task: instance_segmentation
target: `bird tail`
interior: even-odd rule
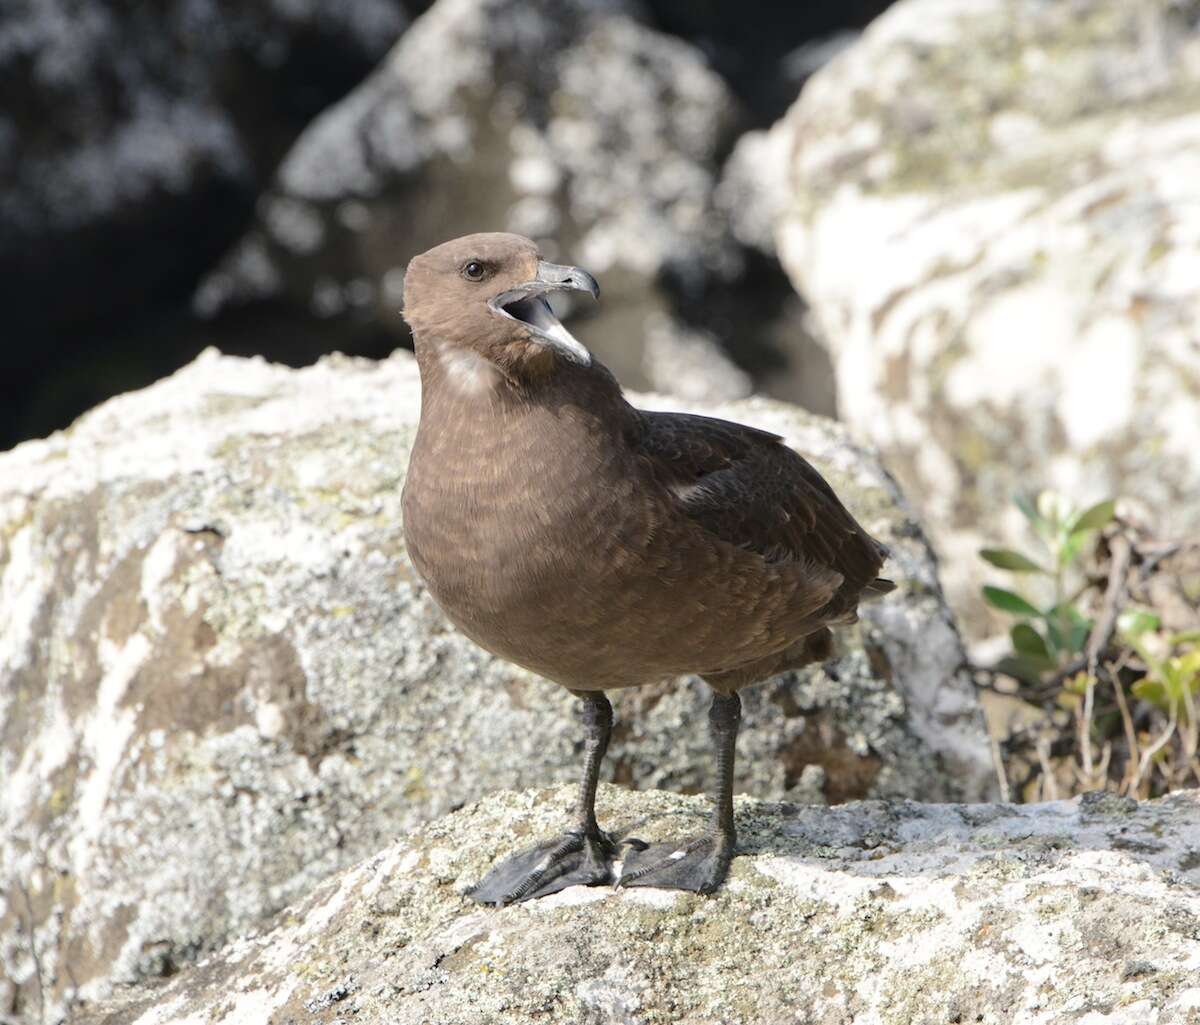
[[[860,602],[869,602],[879,599],[895,590],[897,585],[894,581],[886,578],[876,578],[865,586],[860,596]]]
[[[809,664],[815,662],[822,662],[831,658],[833,654],[833,634],[828,628],[822,628],[804,638],[804,664]]]

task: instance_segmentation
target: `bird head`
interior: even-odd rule
[[[512,380],[545,374],[560,360],[585,366],[591,364],[591,354],[561,323],[546,300],[549,293],[580,290],[598,298],[600,288],[592,275],[580,268],[555,264],[542,259],[534,242],[521,236],[502,233],[481,233],[458,238],[433,248],[411,260],[406,271],[404,316],[413,330],[420,356],[422,348],[436,348],[439,359],[460,369],[490,365]]]

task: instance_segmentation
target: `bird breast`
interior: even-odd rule
[[[405,535],[412,562],[449,618],[478,643],[514,661],[530,665],[560,632],[577,629],[605,617],[605,600],[637,557],[639,499],[618,447],[607,443],[597,430],[566,412],[530,410],[489,415],[475,407],[470,414],[422,421],[411,460],[404,496]]]

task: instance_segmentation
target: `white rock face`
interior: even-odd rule
[[[1193,1021],[1200,1006],[1200,804],[1194,791],[1141,805],[1099,794],[1033,806],[921,804],[869,801],[826,810],[738,801],[743,854],[735,859],[729,883],[711,899],[657,889],[574,888],[505,910],[482,909],[459,895],[498,856],[562,827],[574,794],[561,790],[494,796],[393,843],[291,907],[269,931],[235,943],[160,987],[126,994],[117,1002],[81,1009],[79,1025],[166,1025],[178,1022],[350,1021],[373,1025],[576,1023],[727,1025],[796,1022],[867,1025],[956,1021],[996,1025],[1168,1025]],[[699,799],[601,788],[599,820],[650,840],[677,835],[704,814]]]
[[[1196,4],[1154,0],[1085,0],[1067,5],[1024,0],[901,0],[810,82],[764,152],[778,154],[761,175],[764,204],[777,193],[783,158],[791,190],[776,231],[779,256],[815,314],[835,361],[840,416],[879,446],[922,512],[945,561],[955,606],[969,611],[976,597],[978,545],[1015,539],[1021,521],[1009,503],[1012,492],[1052,486],[1083,502],[1123,493],[1144,504],[1168,532],[1200,527],[1200,37]]]
[[[0,997],[0,1005],[36,1017],[40,988],[51,1022],[76,998],[95,999],[116,981],[165,974],[299,899],[326,876],[385,846],[395,836],[492,791],[577,778],[580,734],[566,692],[489,657],[449,629],[413,573],[403,546],[400,494],[419,409],[417,367],[405,352],[379,364],[334,357],[301,372],[209,352],[168,380],[105,403],[64,432],[0,455]],[[675,407],[746,421],[781,434],[813,458],[866,527],[891,546],[898,591],[868,609],[859,629],[843,632],[835,659],[746,691],[737,787],[757,796],[835,802],[861,797],[974,798],[989,793],[992,775],[975,697],[928,546],[890,477],[836,424],[764,399]],[[703,684],[693,681],[621,693],[606,772],[618,780],[695,792],[707,785],[711,762]]]

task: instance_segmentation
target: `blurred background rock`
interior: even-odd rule
[[[968,629],[982,629],[980,546],[1021,543],[1028,527],[1010,497],[1049,487],[1084,505],[1118,495],[1170,537],[1194,534],[1200,526],[1200,4],[1192,0],[1095,0],[1059,3],[952,1],[898,4],[810,84],[775,132],[791,184],[776,227],[780,254],[834,360],[839,413],[855,430],[878,446],[922,511],[943,558],[945,584]]]
[[[302,366],[334,350],[379,357],[409,340],[399,312],[403,266],[413,253],[464,230],[514,228],[596,266],[610,299],[582,330],[632,385],[670,384],[672,358],[693,342],[709,370],[708,390],[735,395],[754,383],[827,412],[833,406],[829,362],[804,331],[804,308],[773,259],[738,239],[718,213],[722,165],[741,134],[781,116],[805,77],[885,6],[884,0],[777,5],[679,2],[424,0],[164,0],[155,4],[114,0],[5,0],[0,5],[0,290],[6,315],[0,346],[0,449],[51,432],[112,394],[146,384],[188,362],[205,344]],[[658,344],[642,350],[645,319],[653,318]],[[741,204],[740,186],[728,186],[724,202]]]

